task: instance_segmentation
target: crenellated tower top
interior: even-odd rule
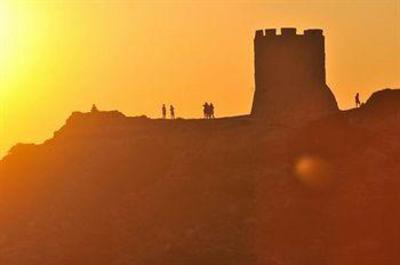
[[[304,30],[304,34],[298,34],[296,28],[288,27],[284,27],[286,28],[281,28],[281,34],[278,34],[277,29],[272,29],[272,28],[261,30],[257,30],[255,36],[256,39],[263,38],[270,38],[277,37],[275,38],[295,37],[311,38],[316,37],[323,37],[323,30],[321,29],[310,29]]]

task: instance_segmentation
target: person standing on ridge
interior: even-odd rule
[[[209,116],[209,105],[206,101],[204,105],[203,104],[203,109],[204,119],[207,119]]]
[[[360,107],[361,105],[360,97],[358,91],[355,96],[355,100],[356,108]]]
[[[210,118],[215,118],[214,111],[214,107],[213,103],[210,103],[209,108],[209,114]]]
[[[162,107],[162,115],[163,119],[166,119],[167,111],[165,104],[163,104]]]
[[[175,119],[175,109],[173,105],[170,105],[170,113],[171,119]]]

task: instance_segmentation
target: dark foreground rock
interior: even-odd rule
[[[400,180],[400,107],[399,90],[384,90],[374,94],[361,108],[331,115],[298,128],[261,124],[246,116],[228,119],[208,120],[151,120],[144,117],[129,118],[118,112],[74,113],[52,139],[40,145],[17,145],[0,164],[0,264],[15,265],[55,264],[59,265],[82,264],[110,265],[173,264],[195,265],[218,264],[312,265],[399,264]]]

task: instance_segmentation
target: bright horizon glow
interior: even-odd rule
[[[296,26],[300,32],[307,28],[323,28],[326,40],[326,61],[327,81],[342,109],[353,107],[353,96],[358,90],[364,102],[374,90],[390,87],[400,87],[400,0],[349,1],[345,0],[327,1],[271,1],[247,3],[230,3],[214,1],[191,2],[139,1],[46,1],[0,0],[0,157],[13,145],[19,142],[30,142],[39,143],[48,138],[61,126],[72,111],[88,111],[94,102],[101,109],[117,109],[128,115],[146,115],[159,118],[161,103],[174,104],[177,109],[177,115],[185,118],[201,117],[201,106],[204,101],[214,101],[217,116],[227,116],[249,113],[254,86],[253,73],[253,39],[255,30],[265,28]]]

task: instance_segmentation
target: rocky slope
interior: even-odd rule
[[[194,265],[217,264],[310,265],[399,264],[400,213],[398,206],[400,202],[400,90],[383,90],[374,94],[361,108],[337,113],[300,127],[293,128],[271,124],[262,124],[247,116],[213,120],[151,120],[145,117],[129,118],[118,112],[73,113],[63,128],[56,132],[53,138],[40,145],[16,145],[0,165],[0,264],[17,265],[124,264],[187,264]]]

